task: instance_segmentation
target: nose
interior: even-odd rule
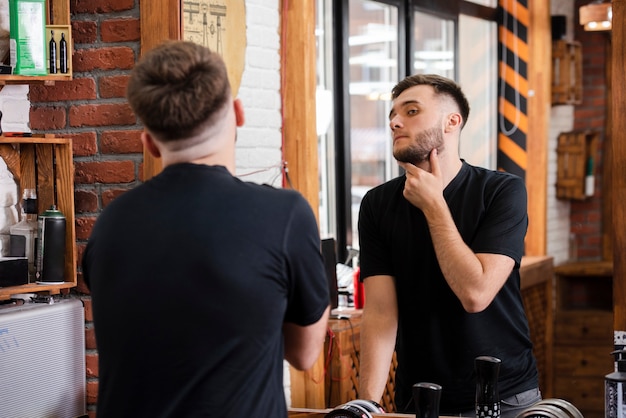
[[[389,125],[392,131],[397,128],[401,128],[401,124],[399,120],[398,121],[398,116],[395,116],[389,120]]]

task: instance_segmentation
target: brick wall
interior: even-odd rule
[[[117,196],[141,183],[143,158],[140,137],[141,127],[125,99],[125,92],[128,76],[140,52],[140,0],[81,1],[70,0],[70,7],[74,45],[73,62],[74,80],[50,86],[34,85],[30,87],[30,130],[39,133],[52,133],[73,139],[75,174],[76,236],[79,263],[92,227],[102,209]],[[246,125],[238,130],[237,174],[245,180],[281,186],[281,151],[280,48],[278,0],[246,0],[247,40],[246,63],[238,96],[242,99],[246,113]],[[78,286],[73,292],[85,302],[86,330],[87,405],[90,418],[95,416],[95,405],[97,398],[98,360],[92,321],[90,297],[79,268]],[[14,131],[29,131],[24,122],[20,125],[19,114],[5,123],[14,123]],[[18,98],[3,93],[0,97],[0,104],[7,100],[18,104]],[[23,92],[20,99],[28,105],[28,101]]]
[[[578,13],[579,7],[590,3],[584,0],[575,0],[576,17],[575,36],[577,41],[581,42],[583,54],[583,102],[575,107],[574,114],[574,130],[581,130],[589,129],[600,133],[600,140],[598,146],[598,159],[595,165],[596,176],[595,181],[595,192],[594,196],[583,201],[572,201],[571,206],[571,232],[576,238],[578,259],[597,260],[602,259],[602,206],[603,202],[602,177],[604,162],[604,138],[607,108],[606,101],[606,82],[607,54],[610,50],[610,32],[590,32],[584,31],[582,26],[578,24]]]

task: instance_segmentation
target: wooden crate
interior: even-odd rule
[[[561,133],[558,138],[557,149],[557,166],[556,197],[560,199],[572,199],[583,200],[588,197],[585,192],[585,180],[588,163],[590,158],[592,159],[594,168],[597,161],[597,145],[599,136],[598,133],[590,131],[572,131],[574,132]]]
[[[42,213],[54,204],[62,212],[66,219],[65,280],[63,284],[50,285],[46,284],[39,285],[34,283],[18,286],[0,288],[0,299],[8,299],[12,294],[33,292],[53,294],[61,292],[60,290],[76,286],[77,281],[76,268],[75,221],[74,198],[74,170],[71,139],[65,138],[56,138],[52,135],[37,136],[31,137],[6,137],[0,136],[0,155],[6,163],[19,187],[19,193],[20,199],[25,188],[36,188],[38,207],[38,213]]]
[[[582,103],[582,53],[581,44],[578,42],[559,40],[552,43],[552,104],[578,104]]]

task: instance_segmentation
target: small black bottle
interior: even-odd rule
[[[56,42],[54,38],[54,32],[52,29],[51,34],[51,39],[49,45],[49,73],[52,74],[56,74],[57,72],[56,62],[57,58],[57,47]]]
[[[68,66],[67,47],[67,43],[65,39],[65,34],[61,32],[61,39],[59,43],[59,50],[60,68],[60,72],[64,74],[68,72]]]
[[[413,393],[413,397],[415,404],[416,418],[439,418],[439,410],[442,386],[433,383],[425,382],[420,382],[413,385],[412,389]]]
[[[501,360],[495,357],[489,356],[480,356],[475,358],[476,386],[476,418],[499,418],[501,414],[500,407],[500,403],[498,387],[498,379]]]

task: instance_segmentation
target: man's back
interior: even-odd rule
[[[318,320],[328,304],[316,225],[312,212],[304,199],[296,193],[238,181],[224,167],[178,164],[166,168],[162,173],[145,184],[119,197],[102,214],[95,227],[84,257],[83,271],[92,293],[95,325],[100,365],[100,380],[98,413],[100,417],[142,416],[285,416],[282,368],[283,356],[282,325],[285,320],[306,326]]]

